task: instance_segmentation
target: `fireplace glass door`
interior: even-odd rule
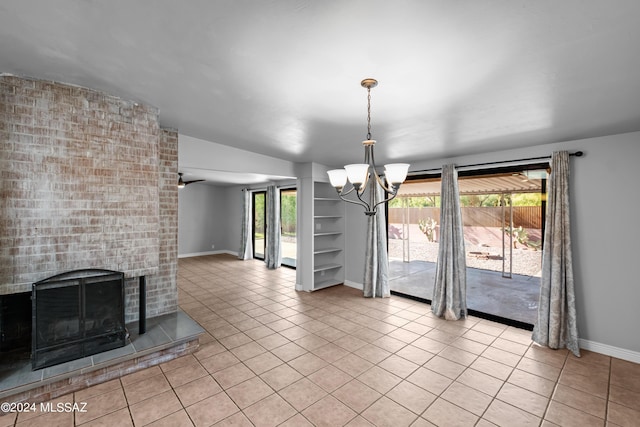
[[[102,270],[83,270],[63,274],[44,280],[33,285],[32,368],[38,369],[125,346],[124,301],[124,273]]]

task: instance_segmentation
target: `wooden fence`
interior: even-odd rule
[[[461,209],[464,226],[502,227],[503,207],[462,207]],[[440,208],[430,207],[423,207],[421,208],[389,208],[389,223],[398,224],[403,224],[403,211],[408,211],[410,224],[417,224],[421,219],[434,218],[439,224],[440,220]],[[515,227],[519,227],[541,229],[541,207],[537,206],[518,206],[513,208],[513,222]],[[509,218],[509,209],[505,208],[506,221],[508,224]]]

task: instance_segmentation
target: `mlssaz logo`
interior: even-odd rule
[[[40,412],[78,412],[83,413],[87,412],[86,408],[87,404],[86,402],[78,402],[74,403],[68,402],[60,402],[55,404],[51,402],[40,403]]]

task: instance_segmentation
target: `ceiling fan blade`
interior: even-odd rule
[[[183,173],[179,172],[178,173],[179,178],[178,181],[178,187],[181,188],[189,184],[206,181],[203,179],[193,180],[189,181],[185,181],[182,179]]]
[[[183,181],[185,185],[191,184],[194,183],[206,181],[203,179],[198,179],[200,180],[184,181]]]

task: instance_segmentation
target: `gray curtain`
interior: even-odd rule
[[[280,213],[280,191],[277,187],[272,185],[267,187],[266,200],[266,236],[265,263],[269,269],[275,269],[280,267],[281,263],[281,236]]]
[[[372,216],[367,216],[367,231],[365,257],[365,270],[363,288],[363,293],[364,297],[380,297],[385,298],[390,297],[390,291],[388,279],[388,258],[387,249],[385,204],[378,205],[377,213]],[[384,191],[376,185],[377,191],[374,197],[376,203],[384,198]]]
[[[467,316],[466,295],[466,259],[463,229],[458,186],[458,176],[454,165],[443,165],[442,173],[441,196],[440,235],[438,256],[431,309],[434,314],[449,320],[455,320]]]
[[[567,347],[575,356],[580,356],[578,341],[572,261],[571,239],[570,234],[569,183],[569,154],[565,151],[560,151],[552,154],[547,200],[547,209],[543,250],[542,273],[537,323],[534,328],[532,338],[534,342],[555,349]]]
[[[242,215],[241,242],[237,257],[242,260],[246,260],[252,258],[252,245],[250,236],[251,230],[251,218],[250,193],[248,189],[243,189],[242,192],[243,196]]]

